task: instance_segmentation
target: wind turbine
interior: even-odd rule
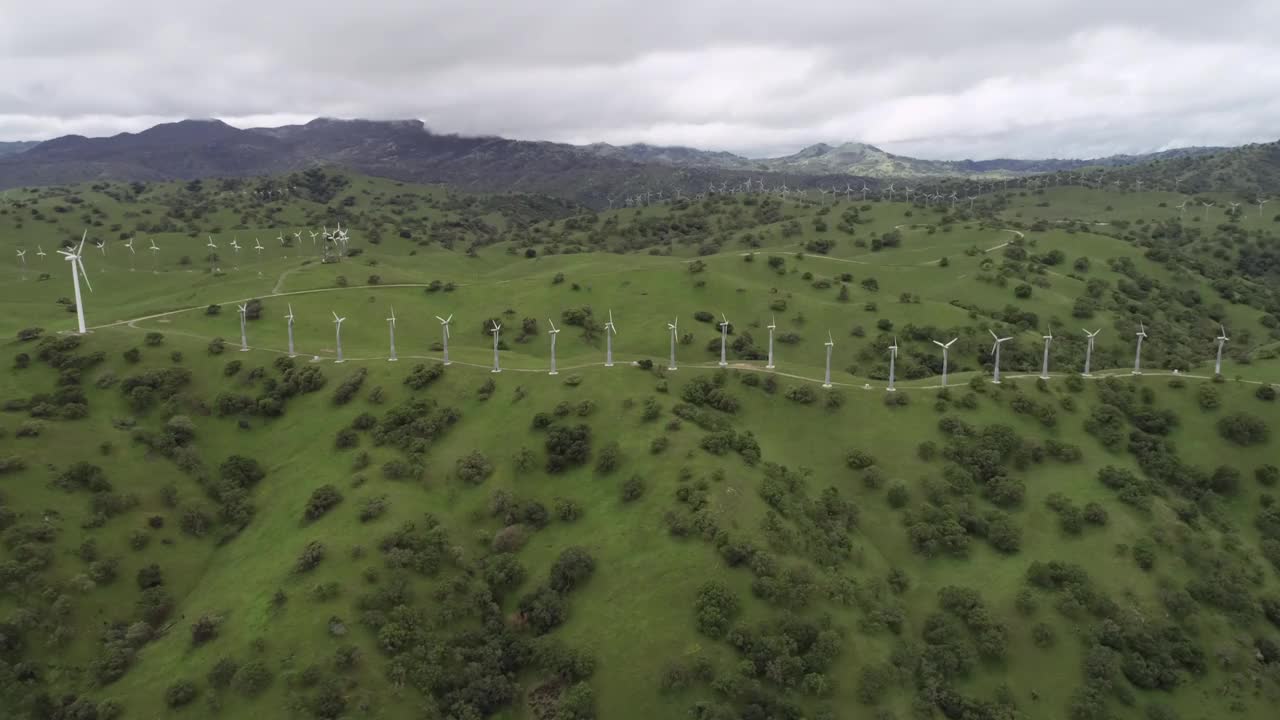
[[[1012,339],[1012,337],[998,337],[990,328],[988,332],[992,335],[994,342],[991,353],[993,356],[993,378],[992,382],[995,384],[1000,384],[1000,357],[1001,347],[1003,343]]]
[[[499,341],[501,325],[494,320],[491,332],[493,335],[494,365],[491,372],[496,373],[500,373],[501,371],[499,360]]]
[[[233,254],[235,266],[236,269],[238,269],[238,256],[241,249],[241,246],[238,245],[238,239],[233,237],[233,240],[230,244],[233,250]]]
[[[555,327],[553,320],[547,318],[551,328],[549,332],[551,341],[550,350],[550,355],[551,361],[549,375],[557,375],[555,350],[557,337],[560,330]]]
[[[37,244],[37,251],[36,255],[42,259],[46,257],[47,253],[44,252],[41,245]]]
[[[670,331],[670,358],[668,370],[673,371],[677,370],[676,357],[676,346],[678,331],[678,318],[675,318],[673,323],[668,323],[668,327]]]
[[[943,349],[943,353],[942,387],[947,387],[948,367],[948,352],[951,345],[958,340],[958,337],[944,344],[944,343],[934,340],[933,342]]]
[[[105,259],[106,251],[106,239],[101,241],[95,241],[95,246],[99,249]],[[104,269],[105,272],[105,266]]]
[[[826,359],[824,380],[823,387],[829,390],[832,386],[831,377],[831,361],[834,343],[830,330],[828,340],[825,344],[826,350]]]
[[[261,260],[261,255],[265,248],[261,244],[259,239],[255,236],[255,244],[253,249],[258,253],[259,257],[259,263]]]
[[[887,389],[891,392],[896,392],[895,383],[896,356],[899,349],[895,335],[893,344],[889,347],[890,353],[889,384]]]
[[[397,358],[395,342],[395,336],[396,320],[393,306],[390,309],[390,316],[386,319],[389,324],[390,348],[390,355],[387,361],[397,361]]]
[[[295,357],[296,355],[294,347],[294,315],[292,311],[291,304],[288,304],[288,314],[284,317],[287,319],[288,341],[288,353],[289,357]]]
[[[1259,199],[1257,203],[1259,210],[1259,217],[1261,217],[1263,212],[1263,206],[1272,200],[1269,199]]]
[[[125,247],[129,250],[130,254],[130,268],[131,272],[135,270],[134,264],[135,260],[135,251],[133,246],[134,238],[131,238],[124,243]]]
[[[452,318],[452,314],[447,318],[443,318],[436,316],[442,326],[443,365],[451,365],[448,350],[448,342],[450,333],[449,326]]]
[[[1140,329],[1136,334],[1136,347],[1134,368],[1132,374],[1138,375],[1142,374],[1140,363],[1142,343],[1147,336],[1144,325],[1140,322]]]
[[[22,271],[25,279],[26,262],[25,259],[26,249],[17,249],[17,256],[20,262]]]
[[[1094,348],[1096,336],[1101,332],[1101,328],[1091,333],[1087,329],[1083,330],[1087,337],[1087,345],[1083,376],[1087,377],[1091,377],[1091,356]]]
[[[155,244],[154,239],[150,239],[150,244],[149,249],[153,257],[153,274],[158,272],[158,255],[159,247]]]
[[[238,304],[239,315],[240,317],[241,345],[240,352],[247,352],[249,349],[247,345],[246,324],[247,304]]]
[[[769,331],[768,354],[768,360],[766,365],[766,369],[774,369],[774,335],[776,327],[776,316],[771,316],[771,323],[767,326]]]
[[[216,267],[217,255],[216,250],[218,246],[214,242],[211,236],[208,236],[208,240],[206,247],[211,248],[211,252],[209,256],[211,272],[216,272],[218,268]]]
[[[1220,325],[1221,335],[1216,338],[1217,346],[1217,351],[1215,367],[1215,375],[1221,375],[1222,358],[1224,345],[1230,339],[1228,338],[1225,330],[1225,326]]]
[[[726,317],[722,312],[722,322],[720,323],[721,333],[721,345],[719,367],[727,367],[726,347],[727,343],[727,328],[730,327]]]
[[[613,367],[612,344],[612,336],[616,334],[616,330],[610,308],[609,313],[609,321],[605,324],[606,346],[606,358],[605,367]]]
[[[87,332],[85,322],[83,305],[79,282],[82,276],[90,292],[93,291],[83,264],[82,253],[87,233],[86,229],[79,244],[74,250],[59,250],[58,253],[63,255],[67,261],[71,262],[78,327],[78,333],[83,335]]]
[[[341,343],[341,328],[342,322],[347,318],[343,317],[339,317],[334,311],[333,313],[335,326],[336,328],[336,352],[337,358],[334,363],[340,363],[344,362]]]

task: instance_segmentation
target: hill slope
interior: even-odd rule
[[[736,195],[595,213],[522,196],[488,196],[317,170],[270,178],[40,189],[0,198],[0,236],[49,251],[89,226],[86,309],[92,333],[72,336],[71,277],[57,256],[0,266],[0,331],[7,354],[0,380],[0,707],[10,717],[561,718],[980,718],[1271,718],[1280,690],[1280,516],[1275,508],[1279,307],[1274,290],[1276,223],[1252,213],[1176,209],[1180,195],[1061,187],[993,193],[960,205]],[[353,234],[344,253],[308,233],[339,222]],[[1211,377],[1219,322],[1231,330],[1220,382]],[[991,383],[990,331],[1004,337],[1001,384]],[[1131,373],[1137,323],[1147,328],[1140,376]],[[1083,325],[1101,332],[1085,378]],[[952,338],[947,388],[934,340]],[[1054,334],[1048,379],[1040,379],[1044,333]],[[452,319],[447,367],[439,316]],[[558,374],[548,374],[554,322]],[[765,368],[772,323],[775,368]],[[888,391],[891,342],[897,385]]]

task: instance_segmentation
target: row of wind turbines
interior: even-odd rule
[[[990,353],[993,359],[992,383],[1001,384],[1000,354],[1002,345],[1014,338],[999,336],[989,329],[994,341]],[[618,333],[610,309],[604,326],[606,342],[604,367],[614,366],[612,337]],[[678,371],[676,350],[679,340],[678,317],[667,324],[670,342],[668,371]],[[447,318],[435,316],[442,326],[442,361],[444,365],[452,364],[449,353],[450,326],[454,317],[451,313]],[[493,339],[493,374],[502,372],[499,350],[502,324],[494,320],[489,331]],[[1087,345],[1082,375],[1091,378],[1091,364],[1096,338],[1102,331],[1084,329]],[[941,387],[948,387],[949,351],[959,337],[946,342],[932,340],[942,351]],[[1040,378],[1050,380],[1050,351],[1054,337],[1051,330],[1041,337],[1044,342]],[[896,391],[896,360],[899,347],[896,336],[889,348],[888,391]],[[833,337],[829,331],[825,344],[825,367],[823,388],[832,388],[831,365],[834,344]],[[341,341],[342,324],[348,318],[332,312],[335,329],[335,362],[345,362]],[[730,323],[722,312],[719,368],[728,367],[727,340]],[[1132,374],[1142,375],[1141,354],[1143,341],[1149,336],[1141,322],[1136,335],[1135,359]],[[395,336],[397,318],[392,307],[387,321],[389,332],[389,361],[398,361]],[[557,375],[556,346],[558,334],[562,331],[548,318],[550,328],[550,375]],[[775,369],[774,338],[777,326],[775,316],[768,326],[768,349],[766,369]],[[1221,375],[1223,350],[1229,338],[1224,326],[1220,325],[1221,334],[1214,339],[1217,344],[1215,375]],[[288,333],[288,355],[296,358],[294,336],[294,314],[290,303],[286,316]],[[247,304],[239,304],[241,351],[249,351],[246,322]]]

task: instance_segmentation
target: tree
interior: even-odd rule
[[[165,696],[165,701],[168,706],[172,708],[176,708],[187,705],[195,699],[198,693],[196,686],[190,680],[178,680],[172,684],[166,689]]]
[[[313,522],[321,517],[343,500],[343,495],[336,487],[330,484],[325,484],[315,489],[309,498],[305,506],[304,517],[306,521]]]
[[[584,547],[574,546],[563,550],[550,569],[549,588],[561,593],[569,592],[587,579],[595,572],[595,560]]]
[[[1217,426],[1220,436],[1229,441],[1242,446],[1247,446],[1265,443],[1269,437],[1269,428],[1261,418],[1247,413],[1240,412],[1225,416],[1219,420]]]
[[[474,451],[456,461],[456,472],[459,479],[471,485],[478,485],[490,476],[494,470],[493,465],[484,454],[478,451]]]

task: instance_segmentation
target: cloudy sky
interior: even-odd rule
[[[763,156],[789,153],[814,142],[864,141],[895,152],[929,158],[1082,157],[1192,145],[1221,145],[1280,139],[1280,0],[986,0],[807,0],[801,3],[753,0],[373,0],[350,3],[226,0],[195,4],[153,0],[39,2],[0,0],[0,140],[43,139],[67,133],[106,135],[185,117],[217,117],[239,127],[298,123],[314,117],[419,118],[435,131],[574,142],[679,144]]]

